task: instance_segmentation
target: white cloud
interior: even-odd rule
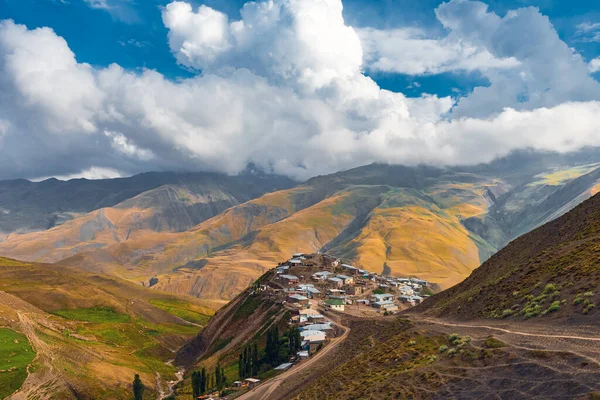
[[[548,18],[542,15],[537,8],[529,7],[510,11],[503,18],[489,11],[485,3],[463,0],[452,0],[439,6],[436,10],[436,15],[439,20],[449,31],[449,37],[457,37],[468,41],[474,45],[484,47],[498,59],[512,57],[520,61],[519,67],[507,69],[491,69],[483,72],[490,82],[490,87],[477,87],[468,97],[462,98],[453,114],[457,116],[474,116],[483,117],[500,112],[507,106],[520,110],[530,110],[542,107],[552,107],[568,101],[588,101],[600,99],[600,84],[589,75],[588,67],[581,57],[562,41]]]
[[[585,22],[578,25],[576,32],[574,36],[575,41],[582,42],[600,42],[600,23]]]
[[[116,20],[127,23],[132,23],[139,22],[140,18],[131,3],[131,0],[84,0],[85,3],[91,8],[107,12]]]
[[[162,13],[172,50],[180,64],[203,71],[193,78],[171,81],[155,71],[132,72],[115,65],[100,69],[78,62],[65,41],[48,28],[31,30],[7,20],[0,25],[0,120],[7,121],[0,149],[0,178],[80,174],[93,168],[127,174],[153,169],[199,169],[238,173],[250,162],[266,170],[302,179],[376,161],[394,163],[469,164],[488,161],[518,148],[567,151],[590,145],[600,145],[597,82],[589,77],[588,66],[561,41],[547,19],[534,9],[519,9],[502,18],[490,13],[483,3],[454,0],[438,9],[438,17],[448,29],[448,43],[464,43],[489,52],[495,60],[519,59],[518,67],[485,69],[492,86],[477,89],[452,109],[457,99],[427,95],[415,99],[383,89],[363,73],[363,51],[358,32],[344,24],[340,0],[276,0],[244,5],[240,21],[230,21],[225,15],[204,6],[196,10],[182,2],[170,3]],[[475,62],[466,52],[466,60],[435,58],[429,69]]]
[[[110,179],[123,177],[123,175],[117,171],[108,168],[92,167],[74,174],[67,175],[63,175],[39,177],[30,179],[35,182],[39,182],[51,178],[55,178],[59,180],[67,181],[73,179],[78,179],[83,178],[92,180],[103,179]]]
[[[589,62],[588,66],[590,71],[590,72],[595,73],[599,71],[600,71],[600,57],[597,58],[593,59]]]
[[[365,53],[365,59],[369,70],[400,73],[412,75],[433,74],[454,71],[470,71],[479,70],[484,71],[495,68],[513,68],[521,65],[515,57],[497,58],[486,49],[453,37],[448,37],[440,39],[428,38],[424,32],[413,28],[409,29],[380,30],[371,28],[362,28],[359,32]]]

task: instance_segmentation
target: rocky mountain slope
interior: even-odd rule
[[[206,218],[232,203],[231,189],[224,190],[219,183],[203,183],[201,187],[166,185],[141,193],[114,206],[102,208],[80,216],[50,230],[10,236],[0,244],[0,254],[29,261],[56,262],[114,275],[139,283],[152,284],[160,290],[212,299],[231,299],[268,269],[292,253],[324,251],[351,260],[361,268],[393,275],[407,275],[429,280],[445,288],[460,282],[485,260],[517,236],[561,215],[597,191],[600,180],[600,164],[594,162],[594,152],[577,158],[552,155],[519,155],[490,164],[467,168],[444,168],[371,165],[313,179],[292,188],[271,192]],[[257,192],[268,190],[266,182]],[[256,185],[251,179],[246,185]]]
[[[157,216],[154,222],[158,228],[182,231],[234,205],[242,203],[270,191],[291,187],[293,183],[290,179],[278,176],[259,174],[250,172],[237,176],[209,173],[149,172],[126,178],[94,180],[76,179],[65,181],[50,179],[39,182],[33,182],[26,180],[14,180],[0,181],[0,234],[4,234],[47,230],[79,215],[124,202],[123,206],[128,208],[157,209],[164,217]],[[130,200],[143,193],[135,200]]]
[[[600,316],[596,309],[600,294],[598,290],[600,282],[600,195],[595,195],[565,215],[515,240],[492,257],[460,284],[430,299],[419,307],[423,313],[432,315],[449,316],[462,319],[485,318],[514,319],[547,318],[554,324],[560,323],[571,324],[579,322],[597,323]]]

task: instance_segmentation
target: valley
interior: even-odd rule
[[[600,332],[597,324],[599,316],[595,306],[598,295],[597,240],[600,234],[600,197],[596,195],[563,216],[517,239],[493,256],[459,285],[425,299],[423,303],[403,311],[398,315],[356,314],[349,311],[355,296],[347,296],[345,309],[327,311],[329,301],[312,299],[313,308],[340,327],[342,333],[331,336],[323,348],[283,373],[258,376],[265,381],[236,398],[236,391],[227,398],[260,399],[374,399],[378,398],[443,399],[499,398],[594,399],[600,392]],[[258,343],[261,350],[265,339],[260,335],[234,335],[229,344],[213,353],[210,349],[218,343],[200,333],[202,348],[191,344],[185,354],[199,366],[227,363],[238,350],[249,343]],[[277,321],[287,307],[294,327],[294,304],[286,306],[268,303],[277,310],[275,314],[247,314],[249,319],[268,325]],[[231,304],[225,313],[232,316],[246,309],[251,290],[238,301]],[[292,265],[286,273],[309,276],[302,266]],[[268,274],[257,281],[255,288],[274,281]],[[262,300],[250,309],[259,309],[266,304]],[[235,329],[225,328],[220,320],[219,325],[230,335]],[[338,296],[329,289],[327,297],[331,299]],[[190,357],[191,348],[197,351],[195,357]],[[308,256],[304,263],[310,264],[312,258]],[[497,309],[512,310],[498,314]],[[507,308],[507,300],[514,306]]]

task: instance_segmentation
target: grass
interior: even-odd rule
[[[32,362],[35,357],[35,352],[34,352],[25,336],[12,330],[4,328],[0,328],[0,398],[4,398],[20,388],[27,376],[27,366]]]
[[[150,301],[151,304],[173,315],[190,322],[202,325],[206,325],[210,318],[211,311],[202,307],[175,299],[155,299]]]
[[[118,313],[114,309],[106,307],[95,307],[93,308],[65,309],[54,311],[55,314],[66,319],[95,323],[125,323],[130,322],[130,317],[125,314]]]

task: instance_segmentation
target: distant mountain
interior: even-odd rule
[[[563,216],[513,241],[478,268],[462,283],[429,299],[417,309],[427,314],[464,319],[483,318],[514,319],[549,318],[553,324],[562,323],[571,324],[580,322],[597,325],[600,315],[595,309],[600,297],[598,290],[600,283],[600,248],[598,244],[600,239],[600,195],[596,195]]]
[[[351,261],[362,268],[386,274],[416,276],[446,288],[459,283],[484,261],[514,238],[568,211],[600,189],[600,154],[587,151],[578,157],[531,153],[518,154],[491,164],[464,168],[405,167],[373,164],[334,174],[316,177],[294,187],[269,192],[269,188],[290,185],[284,178],[260,177],[234,177],[205,181],[201,184],[166,184],[144,191],[117,204],[84,214],[50,230],[10,236],[0,244],[0,253],[18,259],[61,263],[110,274],[149,285],[152,277],[155,289],[213,299],[231,299],[265,271],[295,252],[327,252]],[[260,192],[266,193],[260,197],[247,198]],[[249,201],[240,204],[244,195]]]
[[[247,173],[236,176],[230,176],[214,173],[149,172],[126,178],[94,180],[76,179],[65,181],[50,179],[40,182],[33,182],[26,180],[16,180],[0,181],[0,234],[46,230],[59,225],[79,215],[102,208],[111,207],[149,191],[165,186],[169,187],[171,191],[165,188],[149,193],[128,204],[149,208],[161,209],[166,219],[158,223],[167,223],[168,227],[177,230],[184,230],[234,205],[239,204],[271,191],[288,188],[296,183],[285,177],[255,173]]]

